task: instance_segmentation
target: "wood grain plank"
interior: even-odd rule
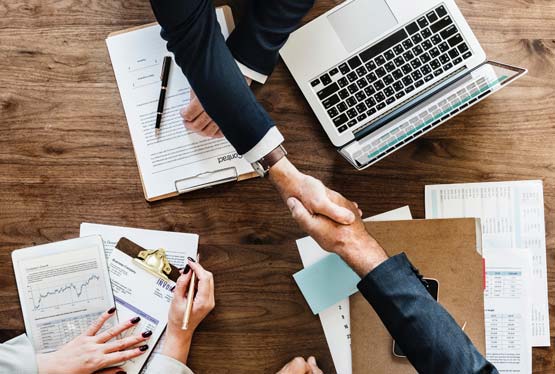
[[[148,1],[0,0],[0,200],[0,337],[2,341],[22,332],[23,326],[9,253],[17,248],[70,238],[78,235],[80,223],[85,221],[201,234],[203,261],[216,275],[217,307],[195,337],[190,364],[200,373],[272,373],[294,356],[315,354],[326,373],[335,371],[318,319],[311,314],[290,275],[302,268],[294,240],[304,235],[294,222],[269,183],[259,179],[226,185],[151,204],[144,200],[133,150],[104,38],[111,32],[154,21]],[[283,63],[279,63],[266,85],[253,87],[256,94],[284,134],[291,159],[302,170],[313,175],[360,204],[367,216],[408,204],[416,217],[424,218],[424,188],[425,184],[526,179],[544,180],[549,278],[551,335],[555,337],[555,234],[555,151],[552,145],[555,135],[555,2],[547,0],[494,0],[487,2],[463,0],[457,2],[490,58],[526,67],[530,73],[519,81],[363,172],[355,172],[335,151]],[[534,350],[534,374],[555,372],[554,348]],[[342,2],[338,0],[319,0],[303,22],[307,22]],[[244,13],[246,1],[215,1],[218,6],[229,2],[237,19]]]

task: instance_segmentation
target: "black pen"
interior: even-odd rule
[[[161,87],[157,111],[155,129],[157,135],[159,133],[163,112],[166,93],[171,64],[171,56],[165,56],[163,62],[162,70],[161,75]]]

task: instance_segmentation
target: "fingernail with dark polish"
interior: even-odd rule
[[[173,292],[176,286],[175,285],[171,287],[170,291]]]
[[[152,331],[150,330],[143,332],[142,335],[144,338],[150,337],[152,335]]]
[[[193,258],[189,257],[188,256],[188,260],[192,262],[196,262]]]
[[[143,345],[139,347],[139,350],[144,352],[144,351],[148,350],[148,345]]]
[[[107,312],[108,314],[112,314],[117,310],[115,309],[117,308],[114,307],[110,308]]]
[[[188,273],[190,269],[189,265],[186,265],[184,269],[183,270],[183,274],[187,274]]]
[[[138,323],[140,321],[140,317],[137,316],[130,320],[131,323],[134,324]]]

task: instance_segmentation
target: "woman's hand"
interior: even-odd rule
[[[162,354],[175,359],[185,364],[189,353],[193,333],[196,328],[215,306],[214,291],[214,281],[212,273],[208,272],[191,258],[188,258],[188,264],[183,271],[176,284],[174,291],[174,295],[169,311],[166,340],[162,349]],[[186,330],[182,330],[182,326],[188,297],[194,297],[192,309],[189,321],[189,328]],[[187,295],[191,278],[192,272],[194,272],[198,281],[195,295]]]
[[[118,374],[125,373],[121,368],[117,367],[106,369],[105,368],[128,360],[143,354],[149,348],[145,344],[132,349],[128,349],[144,342],[152,335],[152,331],[146,331],[139,335],[114,340],[118,335],[134,326],[141,320],[138,316],[109,329],[97,335],[104,323],[114,315],[115,307],[106,312],[84,333],[66,344],[56,351],[51,353],[37,355],[38,370],[40,374],[89,374],[93,373],[112,374]]]

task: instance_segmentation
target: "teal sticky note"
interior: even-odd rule
[[[348,297],[357,292],[357,284],[361,279],[340,257],[332,253],[318,262],[292,275],[309,305],[313,313],[317,314],[343,299]]]

